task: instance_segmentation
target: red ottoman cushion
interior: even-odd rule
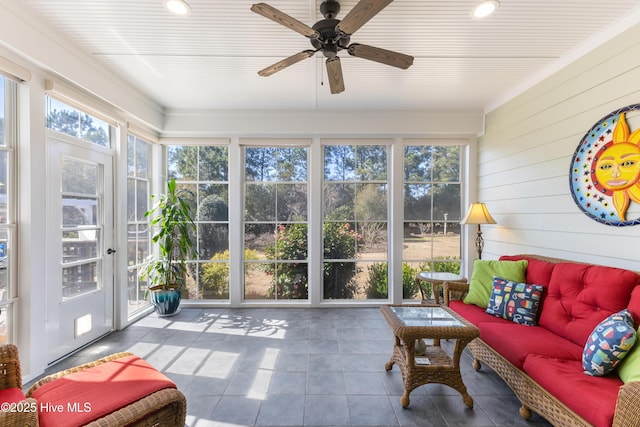
[[[175,384],[164,375],[138,356],[126,356],[81,371],[70,374],[50,382],[36,389],[31,396],[37,400],[40,409],[39,422],[41,427],[56,427],[64,425],[83,425],[109,414],[157,391],[167,388],[176,388]]]
[[[534,380],[585,420],[597,427],[608,427],[612,425],[619,388],[623,385],[622,381],[615,375],[599,377],[589,376],[583,373],[581,361],[557,359],[536,355],[529,355],[524,364],[524,371]]]
[[[25,400],[25,396],[23,392],[20,388],[14,387],[3,389],[0,390],[0,402],[5,403],[17,403]]]

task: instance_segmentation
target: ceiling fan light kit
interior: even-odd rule
[[[484,18],[492,14],[499,8],[500,4],[497,0],[487,0],[482,2],[478,4],[472,9],[471,14],[473,18],[477,18],[479,19]]]
[[[174,14],[183,16],[191,14],[191,8],[189,4],[184,0],[164,0],[163,2],[166,9]]]
[[[310,27],[305,24],[265,3],[257,3],[252,6],[251,10],[310,39],[313,50],[306,50],[293,55],[259,71],[260,76],[269,76],[287,67],[312,56],[317,52],[322,52],[326,59],[327,73],[331,94],[342,93],[345,89],[340,61],[339,52],[345,50],[349,55],[362,58],[403,69],[410,67],[413,63],[413,57],[405,54],[357,43],[349,43],[352,35],[394,0],[360,0],[342,20],[336,19],[340,9],[340,4],[335,0],[325,0],[320,6],[320,11],[324,18]]]

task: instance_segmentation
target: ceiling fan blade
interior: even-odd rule
[[[258,74],[265,77],[273,74],[304,59],[311,57],[316,52],[313,50],[305,50],[282,60],[274,64],[259,71]]]
[[[400,53],[362,44],[352,43],[347,49],[350,55],[374,61],[399,68],[406,69],[412,65],[414,58],[411,56]]]
[[[336,27],[336,31],[343,33],[347,35],[351,35],[371,19],[394,0],[360,0],[340,22]]]
[[[340,61],[340,58],[336,56],[337,57],[329,58],[326,61],[327,74],[330,86],[330,90],[332,94],[337,94],[343,92],[345,89]]]
[[[256,13],[261,15],[295,31],[309,38],[317,38],[321,35],[315,30],[305,24],[265,3],[259,3],[252,5],[251,10]]]

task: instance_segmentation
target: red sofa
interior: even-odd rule
[[[586,375],[582,368],[582,352],[591,332],[604,318],[627,307],[637,324],[640,319],[640,274],[632,271],[533,255],[502,256],[501,260],[527,260],[526,282],[544,286],[537,326],[525,326],[488,314],[480,307],[452,299],[452,295],[463,296],[467,288],[462,284],[444,284],[445,304],[481,329],[480,336],[467,346],[474,356],[474,367],[479,370],[481,361],[498,373],[513,390],[522,403],[520,414],[528,420],[533,410],[555,425],[570,427],[584,425],[627,427],[640,425],[640,382],[623,383],[615,373],[600,377]]]

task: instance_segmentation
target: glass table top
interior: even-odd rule
[[[399,306],[393,306],[389,308],[405,326],[424,326],[435,327],[439,326],[446,327],[464,327],[465,325],[441,307],[429,307]]]

